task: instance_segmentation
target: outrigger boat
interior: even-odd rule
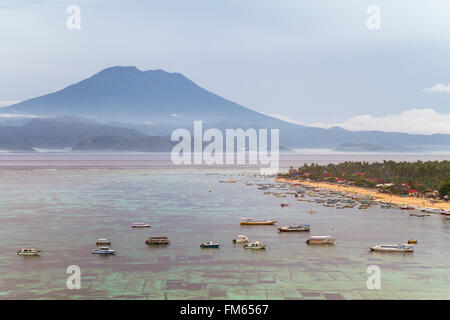
[[[378,244],[372,247],[369,247],[370,251],[385,252],[413,252],[414,248],[413,244],[407,244],[389,245]]]
[[[132,226],[134,228],[149,228],[151,227],[150,224],[149,224],[142,222],[134,222]]]
[[[273,225],[278,221],[270,220],[255,220],[252,218],[241,218],[240,224],[243,225]]]
[[[111,241],[106,238],[99,238],[96,243],[96,245],[111,245]]]
[[[38,250],[34,248],[21,248],[17,253],[18,255],[31,256],[36,256],[40,255],[41,250]]]
[[[255,241],[248,244],[245,244],[243,247],[246,249],[260,250],[264,250],[266,247],[266,245],[258,241]]]
[[[169,237],[161,236],[153,236],[155,237],[150,237],[146,240],[146,244],[149,245],[169,244],[170,242],[168,238]]]
[[[245,235],[239,235],[234,239],[232,240],[234,244],[235,243],[246,243],[248,241],[248,237]]]
[[[216,243],[215,243],[212,241],[208,242],[207,242],[200,245],[200,248],[220,248],[220,244]]]
[[[335,244],[336,240],[337,239],[331,236],[312,236],[305,242],[308,244]]]
[[[91,251],[93,255],[94,254],[109,255],[114,255],[116,251],[107,247],[100,247]]]
[[[299,225],[293,226],[282,227],[278,228],[279,232],[295,232],[306,231],[310,231],[310,225],[304,224],[303,225]]]

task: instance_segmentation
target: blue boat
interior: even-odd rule
[[[200,248],[220,248],[220,244],[212,242],[211,240],[210,242],[204,243],[200,245]]]
[[[92,254],[110,255],[114,255],[116,251],[107,247],[99,247],[99,248],[92,250]]]

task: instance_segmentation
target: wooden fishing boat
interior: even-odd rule
[[[168,237],[162,236],[152,236],[154,237],[150,237],[146,240],[146,244],[149,245],[160,245],[164,244],[165,245],[170,243]]]
[[[266,247],[266,245],[258,241],[255,241],[248,244],[246,244],[243,246],[245,249],[260,250],[264,250]]]
[[[240,224],[243,225],[273,225],[277,222],[276,221],[272,220],[255,220],[252,218],[241,218]]]
[[[17,253],[18,255],[29,256],[39,256],[41,251],[34,248],[21,248]]]
[[[150,224],[149,224],[142,222],[134,222],[132,226],[134,228],[149,228],[151,227]]]
[[[289,204],[287,203],[281,203],[281,207],[289,206]]]
[[[200,248],[220,248],[220,244],[216,243],[215,243],[212,241],[208,242],[207,242],[200,245]]]
[[[410,244],[416,244],[419,242],[416,240],[411,239],[410,241],[409,239],[407,243]]]
[[[99,238],[96,243],[96,245],[111,245],[111,241],[106,238]]]
[[[234,244],[235,243],[246,243],[248,240],[248,236],[244,235],[239,235],[234,239],[232,240]]]
[[[300,225],[292,226],[282,227],[278,228],[279,232],[295,232],[310,231],[310,225],[304,224],[305,225]]]
[[[308,244],[335,244],[336,240],[337,239],[331,236],[312,236],[305,242]]]
[[[221,180],[218,182],[223,183],[235,183],[236,181],[237,180],[230,179],[228,180]]]
[[[370,251],[383,252],[413,252],[414,248],[412,244],[400,244],[396,245],[384,244],[377,244],[377,245],[370,247],[369,246]]]
[[[404,205],[405,206],[401,206],[401,210],[412,210],[416,209],[412,206]]]

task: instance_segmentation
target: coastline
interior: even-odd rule
[[[279,182],[283,182],[292,184],[297,183],[307,186],[312,187],[354,194],[367,195],[371,195],[376,200],[401,205],[405,205],[423,208],[433,208],[437,209],[450,210],[450,203],[438,200],[433,200],[433,202],[427,199],[411,196],[405,197],[381,193],[374,189],[352,186],[345,186],[326,182],[308,181],[295,179],[279,178],[274,179]]]

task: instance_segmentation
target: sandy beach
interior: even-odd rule
[[[372,189],[353,186],[346,186],[324,182],[309,181],[289,179],[281,178],[277,178],[276,181],[284,182],[293,184],[295,183],[299,183],[303,185],[317,188],[321,188],[336,191],[355,194],[366,195],[370,195],[377,200],[395,204],[400,205],[406,205],[423,208],[433,208],[446,210],[450,210],[450,203],[442,201],[430,200],[422,198],[410,196],[406,197],[381,193],[376,189]]]

